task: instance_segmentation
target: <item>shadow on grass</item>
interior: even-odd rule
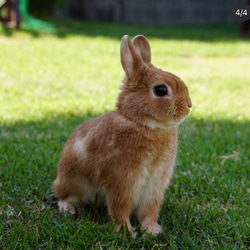
[[[126,34],[130,35],[132,37],[138,34],[142,34],[148,37],[152,37],[164,39],[187,40],[194,40],[214,42],[215,41],[236,41],[241,39],[239,35],[238,28],[238,24],[197,24],[189,25],[191,24],[183,25],[158,25],[158,26],[126,24],[98,22],[71,22],[70,20],[62,25],[58,21],[57,25],[59,28],[58,32],[58,36],[62,38],[66,37],[69,35],[79,35],[111,37],[120,40],[123,35]]]
[[[1,136],[0,153],[1,151],[0,166],[0,177],[2,189],[2,193],[5,197],[1,202],[8,202],[8,196],[18,200],[22,197],[25,201],[30,200],[37,199],[47,203],[55,204],[55,201],[51,185],[56,176],[56,168],[62,148],[69,136],[82,121],[86,120],[99,115],[87,112],[83,116],[77,115],[61,114],[46,120],[38,121],[18,122],[8,125],[1,125],[0,130]],[[218,176],[228,175],[234,183],[241,183],[246,177],[249,173],[249,167],[250,161],[249,157],[250,153],[250,123],[227,120],[201,120],[190,117],[190,120],[182,125],[180,129],[179,144],[179,152],[177,162],[175,183],[181,182],[177,185],[183,186],[182,179],[190,175],[199,181],[187,187],[190,192],[196,192],[199,184],[204,181],[204,175],[212,179],[213,175]]]
[[[102,36],[120,40],[124,34],[128,34],[132,37],[138,34],[143,34],[148,37],[152,37],[164,39],[187,40],[196,40],[209,42],[226,41],[237,41],[242,40],[239,34],[239,23],[210,24],[166,25],[151,26],[147,25],[123,24],[119,23],[88,21],[83,21],[68,19],[54,19],[49,21],[57,27],[57,31],[53,35],[63,39],[69,36],[88,36],[93,37]],[[38,38],[44,33],[39,30],[24,30],[29,33],[34,37]],[[5,30],[4,32],[6,36],[11,36],[15,31]]]

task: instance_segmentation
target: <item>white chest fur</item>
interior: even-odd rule
[[[147,161],[145,164],[141,169],[142,169],[140,173],[139,172],[138,180],[135,186],[134,194],[133,199],[134,208],[145,205],[149,202],[154,200],[158,200],[163,198],[164,192],[170,181],[171,176],[173,171],[174,163],[175,159],[168,159],[167,161],[163,162],[162,162],[152,170],[150,172],[150,166],[149,168]]]

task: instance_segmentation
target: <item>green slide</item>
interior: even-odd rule
[[[28,0],[18,0],[20,1],[19,3],[20,13],[22,17],[22,20],[21,27],[25,29],[37,30],[41,30],[50,33],[54,32],[56,29],[56,27],[52,24],[35,18],[31,16],[28,12],[28,7],[27,9],[28,4]]]

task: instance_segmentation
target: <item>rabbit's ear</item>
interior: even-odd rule
[[[151,50],[150,45],[148,41],[145,36],[141,35],[138,35],[134,38],[133,43],[136,49],[141,56],[142,58],[145,63],[150,64],[151,62]]]
[[[128,77],[128,78],[132,77],[133,74],[139,71],[144,64],[144,63],[141,56],[135,47],[132,43],[128,35],[124,35],[121,41],[120,52],[121,58],[121,62],[122,66]]]

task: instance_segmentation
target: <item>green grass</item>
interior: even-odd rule
[[[7,31],[0,28],[0,184],[1,191],[0,202],[0,249],[185,249],[247,249],[250,245],[250,170],[250,105],[249,101],[250,85],[250,50],[249,41],[240,38],[238,24],[163,26],[158,27],[91,22],[79,22],[67,20],[55,20],[59,31],[55,34],[44,34],[33,31]],[[189,119],[180,127],[179,152],[175,170],[171,183],[165,194],[165,198],[159,218],[159,222],[163,227],[163,233],[156,237],[139,237],[133,240],[125,232],[119,235],[113,233],[114,224],[109,218],[105,210],[96,211],[95,207],[85,209],[77,216],[59,214],[52,187],[52,183],[56,176],[56,167],[62,147],[70,134],[82,121],[114,109],[123,73],[120,65],[119,52],[120,38],[125,34],[133,36],[139,33],[146,35],[151,43],[153,62],[156,66],[177,74],[187,83],[193,103],[192,111]],[[132,215],[132,223],[139,229],[137,219]]]

